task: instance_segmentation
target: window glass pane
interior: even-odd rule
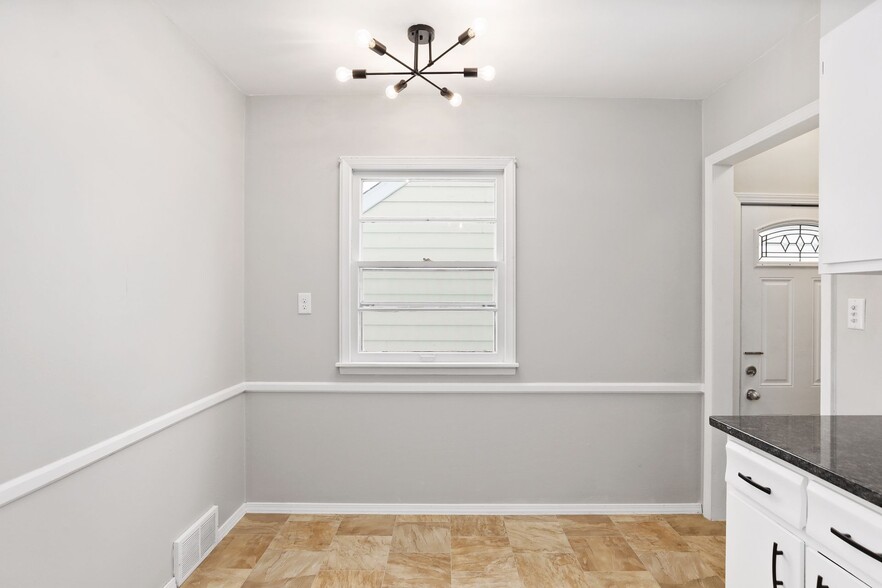
[[[364,269],[362,275],[362,302],[370,304],[384,303],[388,304],[405,303],[437,304],[458,303],[493,304],[495,291],[494,269],[473,270],[469,269],[433,269],[429,270],[417,269]]]
[[[495,352],[495,311],[490,310],[468,311],[442,310],[419,310],[379,311],[370,310],[361,312],[362,326],[362,350],[366,352]]]
[[[819,258],[819,233],[817,225],[809,224],[795,224],[775,227],[759,232],[759,262],[817,262]]]
[[[394,222],[361,222],[361,261],[423,261],[427,259],[434,261],[494,261],[496,257],[496,222],[416,221]]]
[[[362,203],[361,210],[363,218],[424,219],[496,219],[496,195],[495,180],[424,180],[362,181]]]

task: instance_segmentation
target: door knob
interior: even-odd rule
[[[746,397],[747,399],[752,401],[759,400],[761,397],[760,393],[758,392],[754,389],[748,389],[746,392]]]
[[[757,371],[756,367],[754,366],[748,366],[745,371],[745,372],[748,376],[752,376],[756,375]]]

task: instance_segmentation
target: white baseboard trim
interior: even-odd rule
[[[229,518],[219,527],[217,540],[218,544],[242,518],[247,512],[247,503],[244,503],[239,506]]]
[[[177,588],[177,584],[175,578],[171,578],[163,587],[164,588]]]
[[[503,383],[480,382],[476,383],[458,382],[425,383],[421,382],[387,382],[247,382],[243,384],[246,392],[307,393],[377,393],[410,394],[414,393],[455,394],[461,393],[504,394],[606,394],[610,393],[655,394],[700,394],[703,390],[703,383],[595,383],[589,382],[567,383],[554,382],[548,383],[525,383],[521,382]]]
[[[0,485],[0,508],[95,463],[165,429],[229,399],[243,392],[245,387],[240,383],[200,399],[84,449],[15,478]]]
[[[370,503],[302,503],[280,502],[250,502],[245,505],[247,513],[314,514],[446,514],[457,515],[480,514],[503,515],[605,514],[702,514],[701,503],[592,504],[430,504]]]

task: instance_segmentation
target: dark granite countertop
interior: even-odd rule
[[[719,416],[710,418],[711,426],[778,458],[870,503],[882,507],[882,416]]]

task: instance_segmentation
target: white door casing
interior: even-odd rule
[[[764,205],[760,206],[742,206],[741,283],[741,359],[737,409],[741,415],[772,414],[820,414],[821,281],[816,263],[759,262],[759,232],[765,228],[800,223],[817,224],[818,210],[817,206],[805,207]]]

